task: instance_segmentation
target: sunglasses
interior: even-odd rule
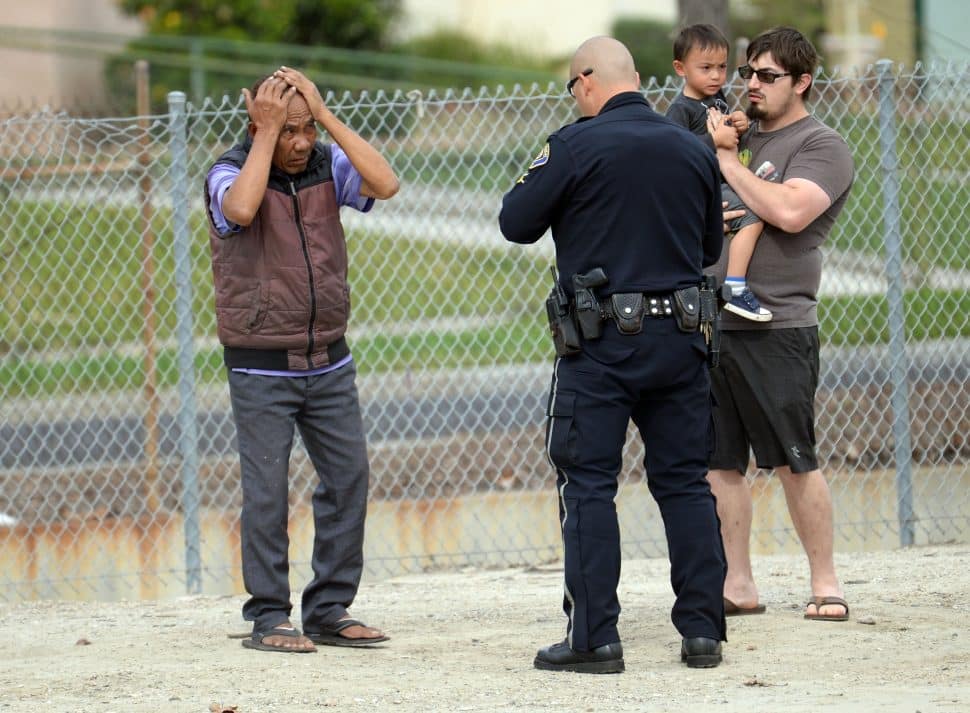
[[[591,68],[588,68],[569,80],[566,84],[566,88],[567,92],[570,96],[574,96],[573,93],[573,88],[574,86],[581,76],[589,76],[595,71]]]
[[[738,66],[737,70],[740,77],[745,80],[750,79],[753,75],[757,75],[759,82],[766,84],[772,84],[779,78],[787,76],[792,76],[791,72],[785,73],[778,73],[767,70],[755,70],[749,65]]]

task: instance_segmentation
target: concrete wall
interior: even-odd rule
[[[33,530],[25,527],[0,527],[0,570],[20,586],[16,592],[2,591],[0,598],[99,600],[171,598],[185,594],[183,521],[178,514],[165,517],[158,514],[141,519],[107,518],[65,522],[59,526]],[[561,561],[557,501],[553,490],[465,496],[453,499],[372,502],[369,509],[365,547],[366,578],[371,580],[431,569],[468,566],[501,567]],[[849,471],[830,475],[835,494],[836,552],[885,550],[899,547],[894,472],[881,470],[865,476]],[[956,513],[948,491],[938,487],[942,481],[962,492],[970,488],[970,468],[916,470],[912,479],[917,545],[970,541],[970,508]],[[243,593],[236,514],[204,510],[201,515],[203,593],[215,595]],[[617,502],[625,557],[664,557],[667,549],[658,510],[643,482],[623,486]],[[776,478],[757,478],[753,486],[755,531],[751,550],[757,555],[801,552],[800,546],[793,534],[782,489]],[[291,580],[295,601],[310,575],[307,559],[311,548],[313,524],[308,506],[291,507]],[[865,513],[865,519],[853,521],[850,514]]]

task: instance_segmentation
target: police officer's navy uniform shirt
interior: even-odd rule
[[[701,269],[716,262],[722,249],[723,231],[719,169],[714,155],[684,129],[656,113],[639,93],[631,90],[612,97],[595,117],[583,118],[550,135],[546,146],[514,187],[505,195],[499,220],[505,238],[516,243],[536,243],[550,226],[555,240],[559,272],[564,289],[572,295],[571,275],[603,267],[610,283],[597,291],[602,295],[618,292],[665,293],[701,282]]]

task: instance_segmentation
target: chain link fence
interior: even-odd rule
[[[244,108],[235,97],[192,105],[173,92],[166,115],[89,119],[48,111],[0,115],[0,562],[0,598],[130,598],[240,592],[238,516],[241,499],[228,395],[216,332],[202,193],[205,170],[244,133]],[[572,102],[560,87],[325,97],[330,107],[386,154],[403,182],[399,195],[366,215],[345,211],[354,305],[349,336],[355,355],[373,470],[366,547],[367,578],[437,567],[532,565],[558,559],[560,550],[553,472],[543,454],[544,407],[553,357],[542,310],[553,255],[551,239],[527,248],[505,244],[496,224],[501,199],[554,129],[575,119]],[[821,297],[822,371],[817,401],[819,453],[836,505],[836,549],[843,551],[970,540],[970,296],[968,79],[968,65],[908,69],[884,63],[852,75],[818,77],[813,112],[847,138],[858,172],[849,203],[828,242]],[[625,556],[663,556],[666,547],[658,512],[645,487],[641,443],[630,431],[618,503]],[[779,482],[760,470],[750,476],[755,497],[755,552],[798,551]],[[291,468],[291,552],[294,587],[309,577],[313,469],[299,444]],[[644,88],[648,100],[662,113],[680,88],[671,80]],[[737,82],[729,95],[742,101]]]

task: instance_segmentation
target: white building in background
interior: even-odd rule
[[[837,65],[843,68],[863,68],[880,59],[885,58],[911,68],[915,62],[953,61],[960,63],[970,61],[970,23],[965,22],[970,5],[969,0],[823,0],[827,32],[821,47],[826,68],[830,69]]]
[[[970,4],[964,0],[921,0],[922,46],[922,59],[928,61],[941,60],[945,61],[966,62],[970,61],[970,25],[967,21]]]
[[[399,38],[405,39],[428,34],[440,29],[457,30],[487,43],[499,43],[529,50],[541,55],[568,57],[582,41],[594,35],[609,34],[616,19],[628,17],[673,22],[677,15],[677,0],[403,0],[403,16],[398,28]]]
[[[52,109],[101,103],[104,99],[103,62],[99,59],[79,57],[51,52],[8,48],[0,43],[0,112],[19,106],[37,108],[48,104]],[[140,22],[122,14],[114,0],[0,0],[0,27],[94,31],[136,36],[142,32]]]

